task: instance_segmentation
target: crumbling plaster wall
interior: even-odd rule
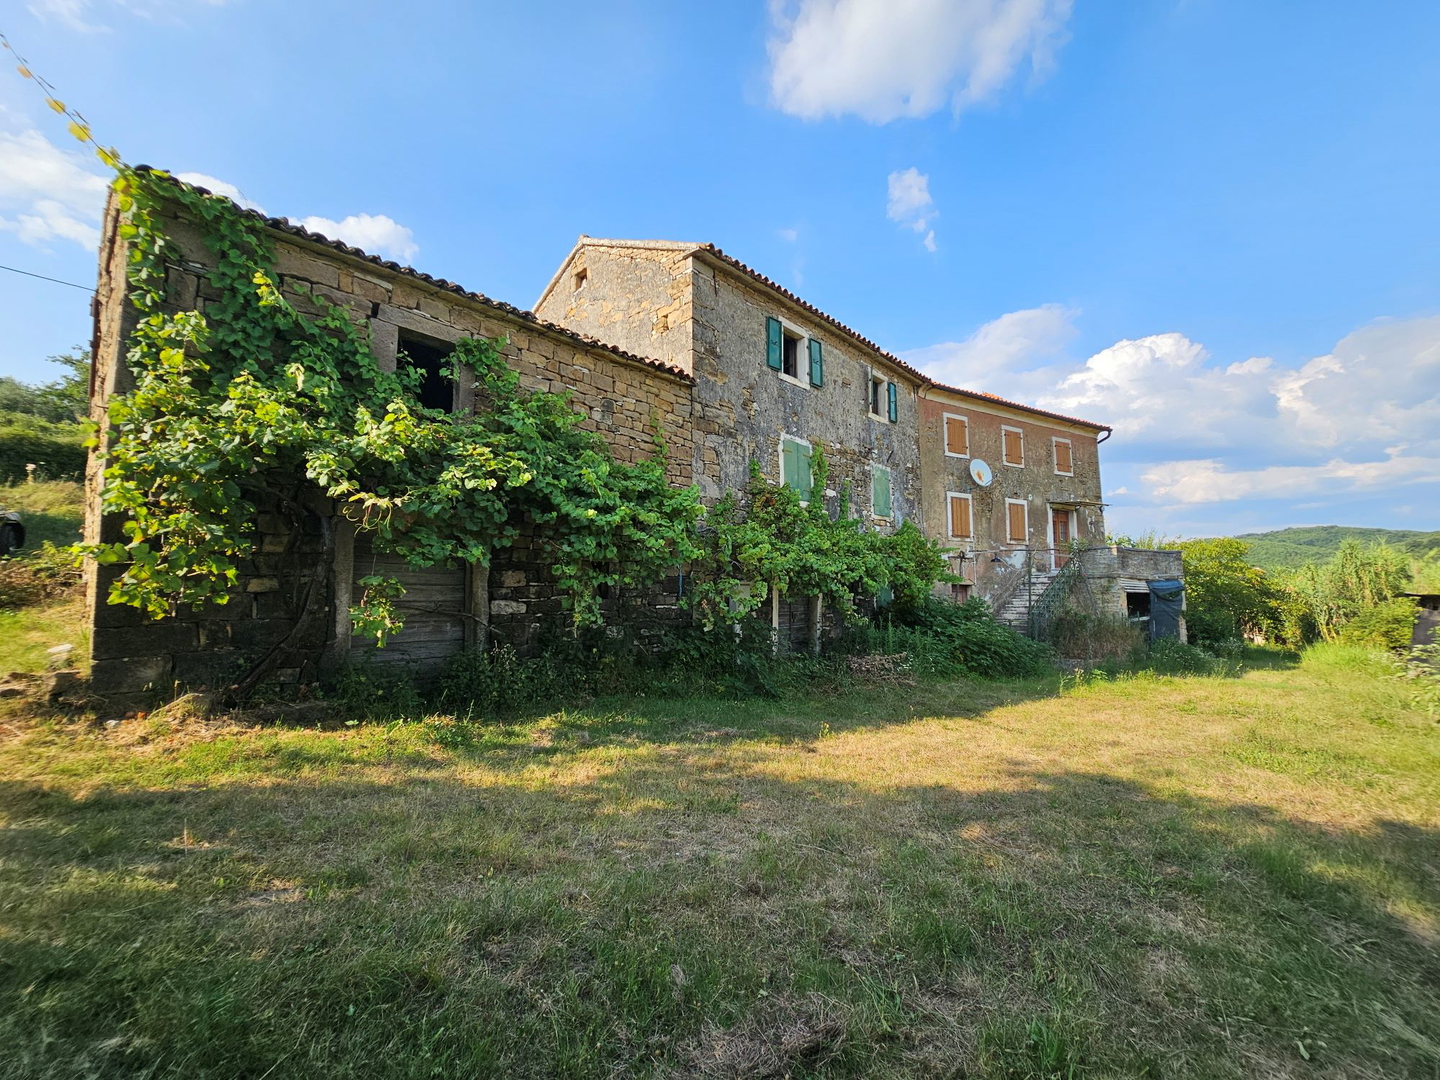
[[[927,394],[919,401],[921,466],[926,532],[948,546],[975,553],[963,563],[963,574],[975,583],[978,594],[988,596],[998,583],[997,567],[990,560],[996,556],[1011,562],[1023,556],[1025,545],[1008,540],[1007,500],[1024,500],[1028,508],[1028,543],[1042,569],[1049,569],[1051,561],[1046,552],[1053,547],[1050,513],[1052,505],[1074,506],[1074,539],[1102,542],[1105,537],[1097,440],[1093,431],[1060,422],[1044,422],[1021,412],[972,400]],[[967,543],[949,537],[948,493],[970,495],[974,537]],[[944,426],[945,415],[962,416],[969,424],[969,455],[960,458],[946,454]],[[1023,437],[1024,465],[1019,467],[1006,465],[1003,459],[1002,428],[1020,428]],[[1054,438],[1070,439],[1073,459],[1072,476],[1056,474],[1052,442]],[[977,458],[989,465],[994,478],[988,487],[979,486],[970,475],[971,462]]]
[[[635,461],[653,452],[652,421],[661,423],[670,446],[669,477],[677,486],[691,483],[694,454],[691,387],[685,379],[584,343],[514,313],[334,249],[277,233],[272,236],[279,288],[297,306],[314,310],[314,295],[340,306],[368,333],[381,366],[394,364],[402,330],[442,343],[468,336],[507,337],[504,355],[530,389],[569,390],[587,428],[602,433],[620,460]],[[150,622],[133,608],[106,604],[109,585],[121,571],[116,567],[92,567],[87,587],[92,627],[93,690],[119,708],[181,684],[195,685],[226,678],[289,631],[295,581],[282,554],[291,540],[286,520],[263,505],[257,522],[256,547],[224,603]],[[525,534],[512,552],[497,552],[477,614],[503,639],[531,642],[544,624],[562,621],[561,601],[548,570],[537,566],[535,537]],[[124,364],[126,338],[136,319],[122,276],[128,252],[116,233],[117,210],[112,201],[105,218],[97,306],[91,416],[104,427],[110,396],[129,390],[134,382]],[[333,522],[338,540],[334,565],[330,568],[321,637],[307,642],[308,657],[279,674],[278,681],[305,681],[349,651],[353,531],[326,498],[314,497],[315,509]],[[219,298],[205,276],[214,259],[196,225],[177,211],[160,218],[172,246],[165,307],[171,313],[204,305]],[[86,538],[120,540],[119,522],[99,513],[100,459],[93,455],[88,474]],[[474,408],[473,391],[463,379],[457,388],[458,409]],[[298,549],[316,551],[317,535],[295,537]]]
[[[847,480],[852,491],[852,510],[882,529],[922,517],[916,382],[867,354],[861,347],[809,312],[700,258],[694,258],[696,479],[709,502],[748,485],[751,460],[758,461],[768,480],[780,482],[780,439],[784,433],[824,449],[830,468],[826,497],[832,505]],[[822,341],[824,362],[823,386],[808,385],[808,361],[802,356],[799,385],[767,366],[766,316],[777,317],[794,332]],[[877,374],[898,384],[898,420],[871,417],[865,397],[872,365]],[[872,466],[890,467],[893,515],[889,520],[872,517]]]

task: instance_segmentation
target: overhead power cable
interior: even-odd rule
[[[0,270],[4,270],[30,277],[83,290],[89,292],[96,292],[93,287],[67,281],[28,271],[6,265],[0,264]]]

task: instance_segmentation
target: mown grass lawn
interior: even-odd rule
[[[1142,679],[1078,686],[954,683],[801,702],[625,701],[501,727],[429,721],[321,731],[130,720],[113,730],[11,719],[0,762],[0,1071],[13,1076],[903,1076],[1430,1077],[1440,1075],[1440,765],[1436,729],[1377,658],[1329,649],[1252,668],[1238,678]]]

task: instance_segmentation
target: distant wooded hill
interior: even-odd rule
[[[1262,533],[1240,534],[1236,538],[1249,543],[1251,563],[1267,570],[1293,569],[1310,562],[1321,564],[1330,561],[1343,541],[1352,539],[1366,545],[1383,543],[1413,556],[1422,557],[1434,551],[1440,551],[1440,531],[1429,532],[1375,528],[1330,526],[1297,527]]]

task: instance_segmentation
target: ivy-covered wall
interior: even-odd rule
[[[444,344],[464,338],[506,338],[503,356],[529,390],[568,391],[587,428],[603,435],[618,462],[636,462],[652,454],[656,430],[662,430],[668,447],[667,478],[677,487],[691,483],[694,461],[692,384],[684,375],[541,323],[514,308],[470,295],[325,243],[270,229],[280,294],[301,312],[316,310],[315,296],[340,308],[370,337],[372,353],[392,371],[403,339]],[[261,511],[253,555],[240,563],[225,605],[212,604],[165,619],[148,620],[135,608],[105,602],[123,566],[90,564],[87,593],[92,613],[93,690],[118,709],[183,685],[216,685],[287,633],[293,592],[302,583],[285,563],[317,540],[309,535],[295,538],[281,516]],[[567,617],[553,577],[523,526],[514,546],[498,551],[489,571],[465,599],[468,619],[491,626],[496,637],[526,647],[548,625],[563,625]],[[104,432],[110,400],[135,386],[125,358],[137,320],[124,277],[133,245],[119,231],[120,210],[113,195],[105,216],[96,307],[92,416]],[[325,613],[318,636],[306,642],[306,659],[276,672],[275,681],[306,681],[350,654],[355,583],[353,535],[328,499],[314,507],[336,523],[337,547],[325,587]],[[199,224],[178,206],[166,204],[156,214],[167,241],[162,311],[169,315],[222,302],[208,275],[216,261]],[[100,462],[91,459],[86,540],[91,543],[121,543],[119,521],[100,512]],[[471,391],[461,389],[461,408],[484,408]],[[664,603],[653,605],[660,620],[669,614]]]

